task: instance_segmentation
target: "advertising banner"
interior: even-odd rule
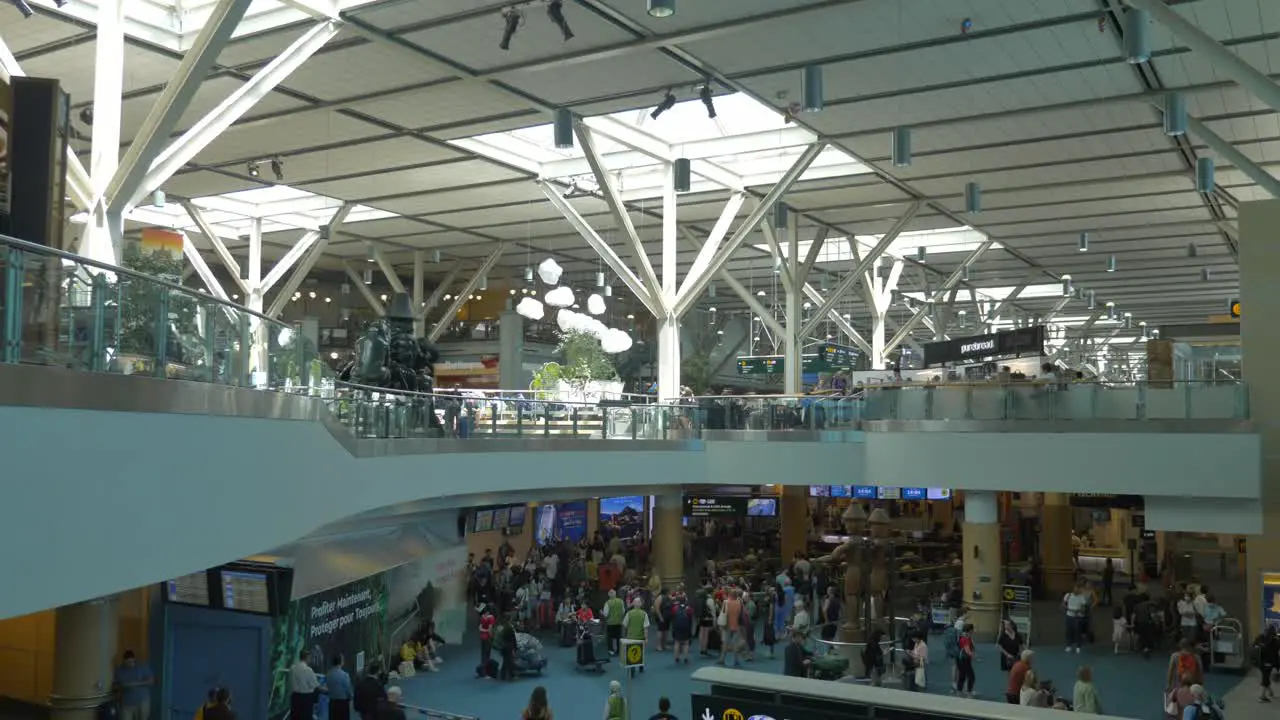
[[[461,643],[466,627],[466,581],[465,573],[467,550],[465,544],[436,550],[416,561],[393,568],[386,573],[389,599],[388,610],[388,648],[394,652],[404,641],[429,623],[435,622],[437,633],[448,643]]]
[[[272,681],[268,710],[269,720],[278,720],[286,715],[290,706],[290,694],[288,685],[289,669],[305,649],[309,665],[318,671],[326,670],[334,654],[341,653],[345,657],[347,671],[354,672],[372,660],[387,657],[387,616],[388,594],[385,574],[378,574],[291,602],[287,611],[275,619],[271,657]]]
[[[616,537],[625,541],[639,538],[643,532],[644,516],[644,498],[640,496],[621,496],[600,499],[599,524],[600,533],[606,540]]]
[[[1263,618],[1264,625],[1274,626],[1280,629],[1280,573],[1268,572],[1262,574],[1262,582],[1261,582]]]
[[[1045,338],[1045,326],[1036,326],[998,332],[994,334],[967,337],[924,344],[924,366],[930,367],[947,363],[974,362],[987,358],[1036,356],[1042,355]]]
[[[585,537],[587,528],[587,501],[575,501],[564,503],[550,503],[541,505],[537,508],[535,538],[537,542],[544,543],[553,538],[562,538],[574,543]]]

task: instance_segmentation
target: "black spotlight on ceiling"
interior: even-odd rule
[[[277,182],[284,182],[283,159],[279,156],[275,156],[270,161],[270,166],[273,174]]]
[[[651,118],[655,120],[661,115],[672,108],[676,103],[676,98],[672,92],[668,89],[662,101],[650,114]]]
[[[574,38],[574,34],[564,15],[563,8],[563,0],[549,0],[548,4],[547,13],[548,17],[555,26],[560,30],[563,40],[566,42]]]
[[[68,0],[53,0],[56,7],[61,8],[67,4]]]
[[[501,50],[505,51],[509,50],[512,39],[523,22],[523,14],[518,7],[511,6],[506,8],[502,11],[503,27],[503,32],[499,46]]]
[[[9,0],[25,18],[31,18],[34,12],[30,5],[24,0]]]
[[[89,126],[93,126],[94,117],[92,104],[81,109],[79,113],[79,118],[82,123]]]
[[[699,98],[704,105],[707,111],[708,117],[712,119],[716,118],[717,116],[713,100],[713,91],[709,82],[703,84],[699,91]]]
[[[248,162],[248,173],[250,177],[256,178],[260,176],[259,162],[255,160]]]

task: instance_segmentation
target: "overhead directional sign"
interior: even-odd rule
[[[1239,299],[1231,299],[1229,306],[1230,316],[1237,319],[1241,317],[1241,305]]]

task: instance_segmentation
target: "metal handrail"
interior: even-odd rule
[[[433,400],[474,400],[478,402],[500,401],[514,403],[525,403],[549,405],[569,405],[595,409],[600,407],[601,403],[596,403],[550,399],[529,398],[489,395],[480,397],[454,394],[450,392],[440,392],[428,393],[360,384],[346,381],[337,381],[334,387],[339,389],[344,388],[377,393]],[[655,403],[645,403],[645,405],[655,405]],[[469,390],[465,392],[475,392]]]
[[[846,392],[891,389],[926,389],[952,387],[963,388],[1023,388],[1039,386],[1095,386],[1105,388],[1136,388],[1169,385],[1241,386],[1245,381],[1190,380],[1128,381],[1124,382],[1089,380],[1085,381],[1038,379],[1000,383],[988,382],[944,382],[932,383],[924,382],[867,384],[846,388]],[[683,399],[696,401],[709,400],[805,400],[840,399],[855,400],[852,394],[843,395],[830,393],[796,394],[779,393],[775,394],[747,393],[691,396]]]
[[[127,276],[165,287],[196,297],[208,300],[236,311],[245,313],[284,327],[292,328],[292,326],[279,320],[230,301],[223,300],[213,295],[199,292],[188,287],[167,280],[119,266],[94,260],[72,253],[56,249],[4,235],[0,235],[0,245],[14,247],[35,254],[50,256],[113,273]]]

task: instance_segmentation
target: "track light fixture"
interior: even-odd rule
[[[25,18],[31,18],[34,12],[30,5],[24,0],[9,0]]]
[[[549,0],[548,4],[547,13],[548,17],[551,21],[560,31],[562,35],[563,41],[567,42],[574,38],[574,34],[564,15],[563,8],[563,0]]]
[[[55,7],[62,8],[67,4],[68,0],[54,0]]]
[[[253,160],[248,162],[247,167],[248,173],[250,177],[256,178],[260,176],[260,172],[259,161]]]
[[[713,91],[708,81],[702,85],[699,91],[699,98],[706,108],[709,119],[715,119],[717,115],[713,99]]]
[[[501,15],[503,22],[503,30],[499,46],[502,51],[508,51],[512,40],[519,28],[523,24],[524,16],[520,9],[514,6],[509,6],[502,11]]]
[[[279,156],[276,156],[270,159],[270,166],[273,174],[277,182],[284,182],[283,162],[283,158]]]
[[[672,108],[676,103],[676,96],[669,90],[667,90],[663,99],[659,105],[658,104],[650,114],[651,119],[656,120],[664,113]]]

